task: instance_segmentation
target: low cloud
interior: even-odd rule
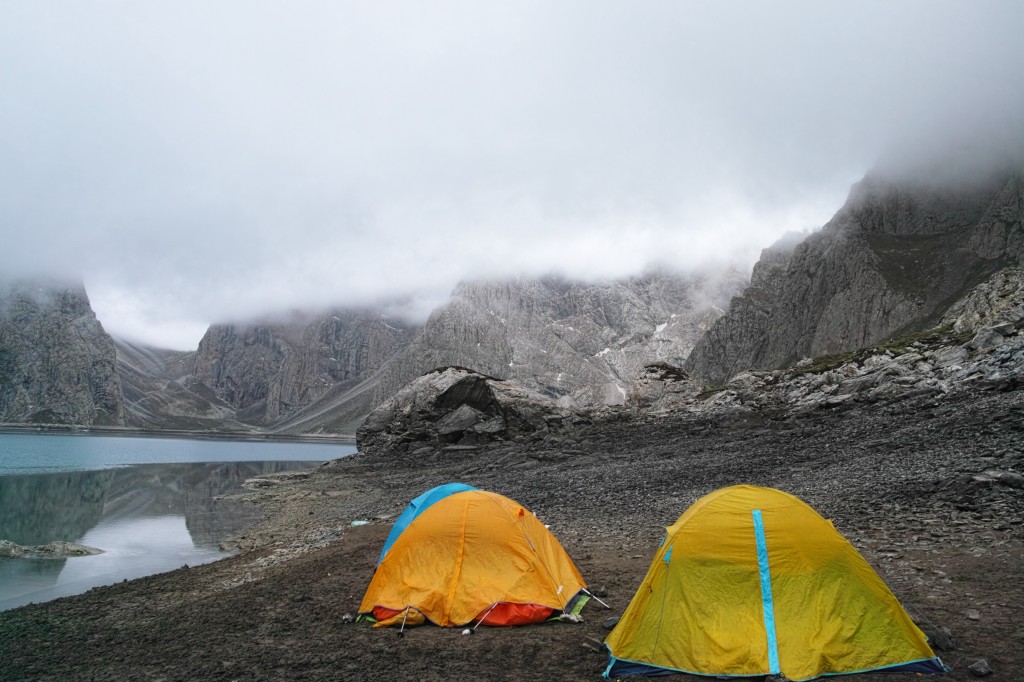
[[[905,170],[927,167],[930,153],[967,138],[996,155],[1024,141],[1024,50],[1017,34],[1024,21],[1024,6],[1014,2],[914,2],[836,6],[810,2],[705,4],[657,1],[629,7],[612,2],[384,3],[148,3],[113,7],[105,3],[7,3],[0,13],[0,104],[0,218],[5,243],[0,264],[6,274],[58,272],[82,276],[101,321],[111,332],[159,345],[193,348],[207,324],[295,308],[404,302],[420,316],[466,278],[556,274],[589,279],[637,274],[652,264],[687,269],[714,263],[751,263],[761,249],[786,232],[821,226],[842,203],[850,184],[875,165]]]

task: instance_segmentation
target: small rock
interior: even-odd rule
[[[935,626],[926,623],[918,625],[925,634],[929,643],[935,651],[949,651],[953,650],[955,646],[953,642],[951,631],[945,627]]]
[[[0,557],[18,557],[24,555],[24,549],[15,543],[5,540],[0,540]]]
[[[968,609],[965,613],[968,619],[978,621],[981,617],[979,611],[975,609]]]
[[[620,618],[619,616],[613,616],[605,619],[602,623],[602,625],[604,628],[609,630],[615,627],[615,625],[619,622]]]
[[[993,671],[985,659],[980,659],[968,665],[968,669],[973,676],[981,677],[991,675]]]

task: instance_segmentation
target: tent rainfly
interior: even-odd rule
[[[782,675],[791,680],[808,680],[820,676],[872,671],[945,672],[946,668],[930,648],[924,636],[877,574],[835,527],[797,497],[769,488],[740,485],[715,491],[694,503],[671,527],[627,610],[605,641],[611,657],[604,677],[685,673],[715,676]]]
[[[378,621],[378,625],[411,624],[428,620],[440,626],[485,625],[513,625],[544,621],[563,612],[577,612],[586,600],[585,583],[573,562],[557,540],[534,515],[513,500],[492,492],[473,489],[442,496],[420,512],[386,549],[361,603],[360,613]]]

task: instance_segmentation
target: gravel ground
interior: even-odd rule
[[[268,509],[267,519],[232,542],[245,551],[223,561],[93,590],[86,594],[0,613],[0,679],[242,680],[441,679],[597,680],[606,658],[584,645],[605,636],[602,619],[622,612],[643,576],[664,531],[695,499],[719,487],[741,483],[775,486],[801,497],[834,523],[880,573],[922,627],[948,649],[938,652],[953,671],[948,679],[974,679],[966,666],[984,658],[993,671],[988,680],[1024,680],[1024,435],[1024,393],[1015,382],[961,387],[953,392],[805,412],[764,411],[648,417],[610,410],[574,433],[477,448],[423,452],[402,458],[361,454],[326,464],[307,474],[285,474],[254,484],[248,499]],[[588,605],[584,623],[485,629],[468,638],[451,629],[420,627],[397,639],[395,633],[343,622],[357,609],[391,520],[411,498],[431,486],[455,480],[496,491],[518,500],[545,521],[577,562],[589,585],[605,594],[612,611]],[[901,679],[890,675],[859,675],[852,680]]]

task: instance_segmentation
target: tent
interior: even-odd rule
[[[422,617],[440,626],[469,624],[512,625],[542,621],[583,603],[578,598],[586,586],[578,570],[555,537],[534,515],[509,498],[488,491],[468,490],[447,495],[426,508],[398,535],[376,570],[360,606],[360,613],[382,621],[404,622]]]
[[[441,485],[431,489],[413,499],[396,520],[385,542],[378,560],[378,565],[383,561],[390,548],[398,537],[416,517],[436,502],[454,493],[470,490],[477,490],[474,487],[456,482]]]
[[[916,626],[878,575],[831,524],[798,498],[774,489],[742,485],[718,490],[696,501],[670,528],[646,576],[617,625],[604,641],[611,657],[604,677],[682,673],[718,676],[783,675],[790,680],[807,680],[819,676],[880,670],[940,673],[946,670]]]

